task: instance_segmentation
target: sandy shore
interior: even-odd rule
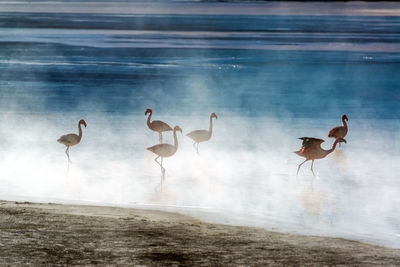
[[[255,228],[204,223],[191,217],[178,214],[158,211],[107,207],[28,203],[0,201],[0,265],[42,264],[57,265],[91,265],[96,264],[145,265],[149,266],[160,265],[201,265],[205,266],[226,265],[324,265],[328,264],[353,265],[400,265],[400,250],[381,247],[343,239],[277,233]]]

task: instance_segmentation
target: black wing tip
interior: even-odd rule
[[[309,141],[313,140],[318,141],[323,141],[324,143],[325,140],[319,138],[311,137],[301,137],[299,138],[298,139],[305,141],[311,140]]]

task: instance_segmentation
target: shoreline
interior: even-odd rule
[[[148,265],[241,265],[245,264],[258,265],[305,265],[348,264],[375,265],[379,264],[390,265],[400,264],[400,250],[373,245],[344,239],[273,232],[258,228],[210,223],[206,223],[187,215],[163,211],[128,208],[77,205],[47,204],[24,202],[0,201],[0,237],[1,241],[0,264],[51,264],[62,265],[66,264],[81,265],[93,264]]]
[[[304,2],[298,1],[234,1],[221,2],[217,1],[200,2],[196,1],[190,2],[169,2],[166,4],[159,2],[149,6],[144,2],[117,2],[113,4],[111,10],[109,2],[81,2],[74,1],[72,5],[64,1],[52,2],[30,1],[22,1],[18,2],[6,2],[3,6],[3,12],[16,13],[61,13],[104,14],[143,15],[153,14],[162,15],[166,14],[195,15],[277,15],[286,16],[290,15],[305,16],[390,16],[398,17],[400,14],[397,3],[389,1],[340,1],[336,2],[322,1],[308,1]],[[108,3],[100,6],[99,3]]]

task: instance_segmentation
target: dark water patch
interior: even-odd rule
[[[239,32],[243,31],[254,32],[280,32],[303,33],[323,32],[328,33],[400,33],[399,29],[400,21],[400,17],[374,17],[334,16],[255,16],[236,15],[140,15],[92,14],[59,13],[55,14],[49,13],[10,13],[4,12],[0,14],[0,27],[7,28],[49,28],[72,29],[107,29],[132,30],[199,31],[232,31]]]

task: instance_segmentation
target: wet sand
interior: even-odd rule
[[[204,266],[227,265],[361,265],[400,265],[400,250],[381,247],[343,239],[278,233],[255,228],[205,223],[188,216],[160,211],[110,207],[46,204],[0,201],[0,265],[44,264],[51,265],[102,265],[106,264],[159,266],[172,265]]]

